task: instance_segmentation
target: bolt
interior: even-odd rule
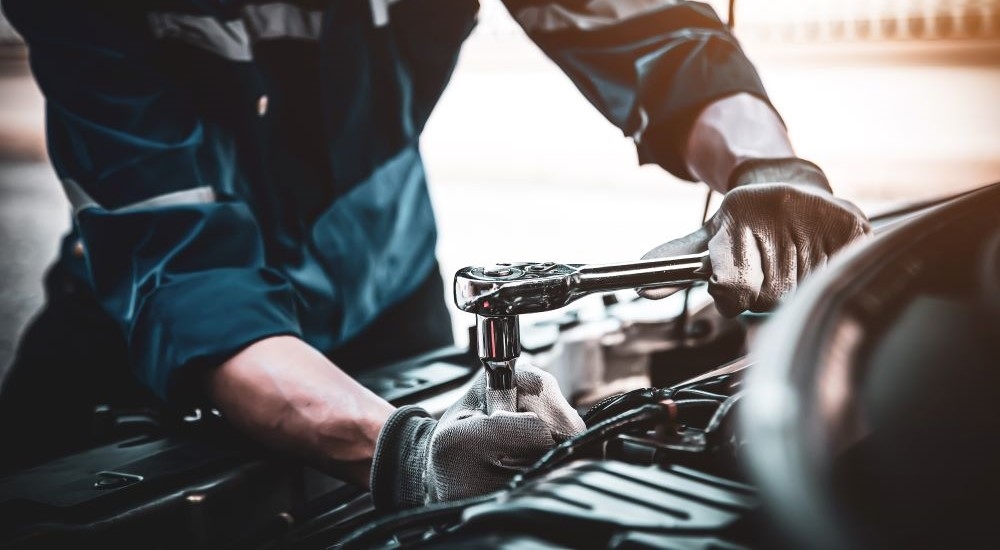
[[[502,267],[498,265],[490,268],[486,268],[483,272],[485,276],[494,277],[505,277],[511,275],[513,272],[511,268],[507,267]]]
[[[530,272],[535,272],[535,273],[547,271],[555,266],[555,263],[551,262],[543,262],[545,263],[532,264],[525,269]]]

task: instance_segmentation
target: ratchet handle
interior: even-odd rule
[[[706,268],[708,252],[699,253],[610,264],[559,264],[552,262],[534,262],[499,264],[492,267],[468,267],[456,272],[454,288],[455,303],[461,310],[483,316],[506,316],[555,310],[589,294],[629,289],[637,290],[670,287],[681,287],[707,280],[711,271]]]
[[[604,292],[629,289],[642,289],[684,286],[708,280],[711,274],[710,265],[706,260],[708,256],[708,251],[700,253],[642,260],[623,263],[582,266],[579,270],[578,288],[585,293]]]

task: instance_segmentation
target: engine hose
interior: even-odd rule
[[[585,424],[589,427],[595,426],[599,423],[625,412],[636,409],[646,404],[657,403],[670,398],[671,389],[643,388],[611,396],[596,403],[583,417]]]
[[[623,393],[616,394],[603,399],[594,404],[583,416],[584,423],[589,427],[623,412],[635,409],[645,404],[656,403],[668,399],[678,400],[683,399],[691,400],[708,399],[714,400],[718,403],[724,402],[728,397],[724,394],[706,390],[702,388],[716,386],[727,382],[730,376],[726,375],[718,379],[700,382],[694,385],[670,388],[642,388]]]
[[[347,550],[358,548],[372,548],[379,547],[379,543],[405,529],[428,528],[440,524],[458,520],[466,508],[493,500],[502,491],[497,491],[489,494],[454,501],[429,504],[415,509],[401,511],[365,525],[354,531],[340,541],[340,549]]]
[[[716,437],[720,430],[730,418],[732,412],[743,396],[745,392],[739,392],[725,400],[718,408],[705,429],[706,435],[710,437]]]
[[[672,397],[676,400],[688,398],[701,399],[710,399],[722,402],[726,400],[727,396],[721,394],[693,388],[684,388],[676,391]]]
[[[666,402],[646,404],[636,409],[628,411],[598,423],[582,433],[561,443],[549,451],[527,470],[515,477],[512,486],[517,486],[528,480],[546,473],[569,460],[583,448],[621,433],[638,429],[649,429],[659,424],[671,422],[675,415],[675,404],[671,401]]]
[[[707,407],[718,407],[725,402],[714,399],[681,399],[676,401],[677,408],[682,411]]]
[[[612,408],[615,408],[627,400],[635,399],[646,400],[651,399],[657,389],[653,388],[641,388],[627,392],[615,394],[602,399],[596,403],[582,416],[584,421],[589,424],[591,419]]]
[[[569,460],[582,448],[624,432],[640,429],[648,429],[673,420],[677,406],[671,401],[657,403],[649,403],[598,423],[580,435],[566,440],[549,451],[525,472],[516,476],[510,485],[515,488],[528,480],[543,475]],[[433,503],[417,509],[399,512],[370,523],[356,530],[341,541],[340,548],[344,549],[377,547],[379,543],[405,529],[428,528],[432,526],[457,520],[466,508],[493,500],[503,491],[498,491],[489,494],[451,502]]]

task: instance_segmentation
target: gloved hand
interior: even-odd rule
[[[438,422],[424,410],[415,406],[402,407],[393,413],[382,428],[376,446],[372,468],[371,486],[374,503],[379,510],[388,511],[420,505],[429,502],[454,500],[478,495],[502,488],[514,475],[530,466],[552,447],[585,429],[583,420],[564,398],[554,377],[533,366],[518,366],[515,389],[507,390],[487,389],[485,372],[462,398],[446,411]]]
[[[699,230],[689,235],[659,246],[643,257],[652,258],[709,251],[712,273],[708,288],[720,313],[730,318],[746,310],[761,312],[770,310],[810,272],[826,263],[828,258],[850,243],[869,234],[871,230],[866,216],[854,204],[833,196],[825,175],[817,166],[800,158],[760,159],[742,162],[734,171],[729,188],[717,213]],[[677,289],[641,290],[640,295],[654,299],[667,296]]]

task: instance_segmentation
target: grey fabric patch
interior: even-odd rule
[[[800,159],[773,159],[747,164],[733,181],[736,187],[726,194],[718,211],[702,228],[687,236],[661,245],[643,256],[649,258],[693,253],[708,250],[712,273],[709,290],[720,313],[730,318],[745,311],[764,312],[772,309],[813,271],[825,265],[830,257],[852,243],[870,234],[871,229],[865,214],[853,204],[832,195],[821,171],[814,165]],[[644,290],[639,294],[652,299],[669,295],[670,291]]]
[[[387,420],[379,435],[374,454],[370,483],[375,507],[383,511],[391,511],[420,505],[425,502],[426,496],[425,476],[428,448],[436,423],[424,409],[414,406],[407,406],[396,410]]]
[[[518,391],[522,396],[527,395],[537,396],[542,393],[544,386],[544,382],[538,375],[535,369],[524,369],[518,371],[517,376],[518,378],[517,383]]]
[[[309,10],[284,2],[275,2],[263,4],[250,4],[243,8],[243,18],[246,23],[248,32],[253,40],[286,39],[291,38],[303,40],[317,40],[320,35],[322,24],[323,14],[322,10]]]
[[[518,405],[518,394],[521,388],[517,388],[501,390],[489,389],[486,390],[486,406],[485,413],[489,415],[499,412],[519,412]]]
[[[426,412],[416,407],[403,407],[392,415],[380,434],[372,474],[373,498],[380,509],[386,510],[414,506],[430,501],[447,501],[479,495],[502,488],[512,477],[532,464],[557,443],[585,430],[583,420],[564,398],[554,377],[532,366],[518,367],[517,387],[510,390],[489,390],[484,374],[461,399],[446,411],[438,422],[426,417]]]
[[[559,2],[538,3],[517,7],[511,10],[512,14],[528,33],[545,32],[556,32],[568,30],[590,30],[610,26],[674,4],[676,0],[590,0],[586,2],[577,2],[571,7]]]
[[[548,428],[554,441],[559,443],[585,430],[585,425],[581,417],[563,397],[557,381],[551,374],[532,366],[518,367],[518,411],[530,411],[536,414]],[[532,386],[533,391],[522,391],[522,378],[526,386]]]
[[[433,435],[429,454],[428,483],[433,489],[429,496],[434,501],[453,500],[481,494],[502,488],[512,477],[532,464],[556,444],[586,429],[582,419],[563,397],[553,375],[529,365],[517,367],[516,386],[513,390],[490,390],[485,387],[485,375],[462,400],[446,411]]]
[[[240,20],[224,21],[211,16],[199,16],[179,13],[151,12],[148,16],[150,27],[155,37],[161,39],[173,39],[187,43],[232,61],[249,61],[253,59],[250,40],[244,22]]]
[[[856,206],[810,184],[758,183],[738,187],[727,193],[719,210],[707,224],[713,236],[708,243],[713,273],[709,288],[719,310],[724,315],[732,317],[744,311],[764,312],[773,309],[783,297],[794,291],[801,279],[826,262],[828,257],[870,233],[869,221]]]

